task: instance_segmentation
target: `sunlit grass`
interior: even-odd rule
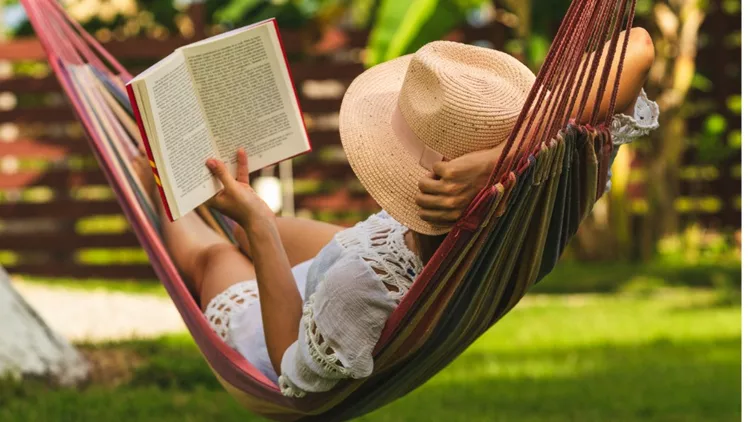
[[[716,294],[708,290],[665,288],[648,297],[626,294],[604,295],[531,296],[436,377],[406,397],[361,419],[368,421],[732,421],[740,419],[740,306],[716,306]],[[126,381],[119,386],[93,385],[79,391],[33,387],[0,388],[0,420],[12,422],[65,420],[86,421],[257,421],[261,419],[245,412],[220,388],[189,337],[180,334],[159,340],[90,346],[98,350],[125,350],[140,356]]]

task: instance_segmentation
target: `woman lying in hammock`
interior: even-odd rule
[[[162,209],[164,240],[179,269],[189,277],[204,312],[217,334],[271,380],[277,380],[284,395],[293,396],[330,390],[340,379],[368,377],[373,369],[372,352],[385,323],[460,214],[485,183],[521,111],[535,78],[531,71],[510,56],[497,51],[457,43],[434,42],[414,54],[371,68],[353,82],[343,101],[340,122],[342,142],[353,170],[383,211],[349,229],[304,219],[277,218],[248,184],[248,164],[245,152],[239,151],[237,177],[230,175],[222,162],[210,159],[207,164],[225,187],[209,204],[238,222],[237,238],[252,260],[213,231],[194,213],[170,224]],[[653,59],[653,47],[647,32],[637,29],[632,32],[615,108],[618,113],[612,128],[615,145],[627,142],[655,128],[658,109],[641,91]],[[137,163],[144,182],[157,195],[146,160]],[[592,119],[594,94],[582,113],[586,122]]]

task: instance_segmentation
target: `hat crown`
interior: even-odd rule
[[[404,119],[411,129],[422,142],[448,159],[452,159],[473,151],[492,148],[506,140],[510,134],[533,84],[534,76],[530,70],[510,55],[486,48],[451,42],[437,41],[425,45],[411,58],[398,99],[398,106]]]

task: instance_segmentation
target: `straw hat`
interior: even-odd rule
[[[474,151],[493,148],[508,138],[534,82],[534,74],[515,58],[499,51],[454,42],[438,41],[427,44],[417,52],[376,66],[361,74],[349,87],[343,100],[340,115],[341,140],[348,159],[357,177],[379,205],[395,219],[415,232],[432,235],[447,233],[451,227],[432,224],[419,218],[416,200],[419,180],[428,174],[436,161],[452,159]]]

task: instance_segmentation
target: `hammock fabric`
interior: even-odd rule
[[[625,51],[615,53],[619,40],[627,47],[636,0],[573,0],[515,128],[486,187],[478,195],[425,268],[387,322],[374,354],[375,373],[366,379],[341,381],[332,391],[299,398],[284,398],[278,387],[214,334],[161,241],[154,209],[130,166],[140,140],[123,84],[132,76],[53,0],[22,0],[52,67],[86,131],[93,150],[132,227],[205,358],[223,386],[251,411],[276,420],[343,420],[362,415],[407,394],[441,370],[520,301],[526,292],[554,267],[563,250],[604,189],[612,145],[609,132]],[[585,126],[576,124],[590,95],[596,95],[593,116],[606,116]],[[231,238],[221,217],[201,209],[204,219]],[[607,80],[595,82],[596,69],[603,69],[603,75],[614,74],[614,91],[605,96]],[[539,124],[521,124],[529,118]],[[623,27],[626,39],[618,40]],[[607,112],[598,111],[608,103]]]

